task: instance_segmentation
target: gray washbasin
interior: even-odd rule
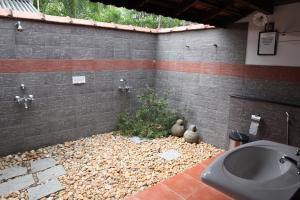
[[[227,152],[211,164],[202,175],[202,180],[208,184],[231,196],[236,199],[263,200],[269,199],[276,200],[288,200],[297,190],[300,186],[300,177],[297,173],[297,169],[294,165],[287,161],[283,163],[279,162],[280,158],[285,155],[288,155],[296,160],[300,160],[300,156],[296,156],[297,148],[269,141],[262,140],[243,145],[233,150]]]

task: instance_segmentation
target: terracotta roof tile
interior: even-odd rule
[[[108,28],[116,28],[116,24],[113,23],[99,22],[96,21],[95,24],[95,26],[99,27]]]
[[[9,9],[0,9],[0,16],[6,16],[4,17],[12,16],[12,11]]]
[[[94,26],[104,28],[116,29],[123,30],[134,31],[152,33],[166,33],[182,31],[194,30],[205,29],[214,28],[214,26],[207,25],[201,24],[193,24],[188,26],[184,26],[171,28],[158,28],[156,29],[144,27],[140,27],[129,25],[116,24],[112,23],[101,22],[97,22],[92,20],[80,19],[71,18],[67,16],[68,17],[56,16],[48,15],[40,13],[31,13],[27,12],[13,11],[9,9],[0,9],[0,17],[9,17],[25,19],[38,20],[44,20],[50,22],[61,23],[70,24],[74,24],[90,26]]]
[[[61,23],[71,23],[71,18],[69,16],[65,17],[60,16],[44,15],[44,19],[47,21]]]
[[[117,24],[116,27],[117,29],[128,30],[135,30],[133,26],[131,25],[127,25]]]
[[[91,26],[95,26],[95,22],[92,20],[81,19],[71,18],[71,23],[74,24],[84,25]]]
[[[38,13],[24,12],[20,11],[12,10],[12,17],[17,18],[26,19],[41,20],[44,18],[44,14],[40,13]]]

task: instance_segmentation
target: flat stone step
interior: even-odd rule
[[[11,179],[6,182],[0,184],[0,196],[5,196],[12,192],[13,192],[24,189],[34,184],[35,183],[32,175],[31,174],[29,175],[22,176],[12,179]]]
[[[139,144],[145,142],[150,140],[146,138],[142,138],[137,136],[132,136],[134,137],[130,137],[129,139],[136,144]]]
[[[0,182],[4,180],[5,180],[19,176],[23,175],[27,173],[27,168],[25,167],[17,166],[13,166],[15,167],[11,167],[3,170],[0,170]]]
[[[39,181],[39,183],[44,182],[48,180],[53,179],[66,174],[66,172],[63,166],[62,165],[58,165],[56,166],[55,166],[44,171],[39,172],[37,173],[37,177]]]
[[[56,165],[56,161],[52,158],[46,158],[37,160],[31,162],[31,169],[32,173],[39,172],[37,171],[42,171],[46,169],[50,168]]]
[[[64,189],[61,183],[56,179],[53,179],[43,184],[39,185],[35,187],[32,187],[27,190],[28,192],[28,194],[29,200],[37,200],[43,197],[45,197],[51,194],[59,191]]]
[[[181,155],[178,151],[174,150],[168,150],[166,151],[165,151],[159,154],[160,157],[164,159],[169,161],[171,160],[178,159]]]

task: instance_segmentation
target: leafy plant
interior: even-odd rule
[[[101,3],[93,3],[88,0],[39,0],[39,5],[41,12],[51,15],[64,16],[69,16],[74,18],[87,19],[91,19],[96,21],[107,22],[113,22],[113,23],[129,25],[146,27],[151,28],[166,28],[185,25],[189,23],[182,20],[165,17],[160,16],[143,12],[139,12],[135,10],[131,10],[124,8],[120,8],[113,6],[109,5],[105,5]],[[37,0],[33,0],[36,8],[38,4]]]
[[[155,93],[153,89],[147,88],[142,95],[138,97],[141,103],[141,107],[137,109],[135,113],[131,115],[128,113],[122,114],[119,119],[119,121],[117,125],[117,129],[121,132],[122,135],[147,137],[148,138],[166,137],[170,134],[170,130],[172,126],[180,115],[176,112],[168,109],[168,105],[167,100],[168,94],[165,94],[160,97]]]

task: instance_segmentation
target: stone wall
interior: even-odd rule
[[[27,150],[53,144],[61,143],[67,140],[72,140],[98,133],[112,131],[121,112],[134,110],[137,104],[136,96],[146,85],[153,86],[155,72],[152,66],[152,61],[155,57],[156,36],[152,34],[102,29],[90,27],[55,24],[22,20],[23,32],[15,32],[15,19],[0,19],[0,137],[0,155]],[[26,111],[23,106],[16,105],[13,100],[14,96],[23,94],[19,87],[22,82],[26,87],[25,94],[32,94],[36,97],[33,106]],[[118,90],[120,77],[127,79],[133,90],[127,95],[121,94]],[[86,75],[86,83],[82,85],[72,85],[72,75]]]
[[[121,112],[135,110],[137,106],[136,96],[147,86],[154,87],[159,94],[168,91],[172,92],[169,98],[171,107],[186,109],[185,116],[190,124],[196,124],[203,140],[216,146],[226,148],[230,118],[229,114],[230,106],[230,95],[240,95],[256,97],[296,104],[300,104],[300,68],[292,67],[252,66],[244,64],[245,60],[247,29],[247,24],[237,24],[227,29],[214,29],[160,34],[133,32],[76,25],[68,25],[22,20],[23,32],[15,32],[15,25],[16,19],[0,19],[0,155],[27,150],[112,130],[116,124],[117,118]],[[36,99],[31,109],[25,110],[13,102],[14,96],[23,94],[19,87],[21,83],[25,83],[27,94],[32,93]],[[118,92],[119,78],[126,78],[134,89],[127,96]],[[72,75],[85,75],[87,82],[82,85],[72,85]],[[246,128],[249,122],[244,120],[240,125]],[[293,123],[299,124],[297,120]]]
[[[241,95],[266,99],[295,104],[300,104],[300,68],[294,67],[253,66],[244,64],[247,38],[247,24],[237,24],[228,29],[212,29],[180,33],[160,34],[158,38],[156,73],[156,90],[160,93],[167,91],[171,92],[169,100],[173,108],[178,109],[183,109],[187,108],[189,112],[185,114],[189,124],[195,124],[198,128],[199,133],[204,141],[223,148],[228,147],[228,122],[235,119],[230,119],[229,113],[230,107],[230,95]],[[242,127],[250,127],[250,121],[236,121]],[[293,123],[300,123],[298,120]]]
[[[243,97],[232,97],[230,100],[230,109],[229,114],[230,118],[228,126],[228,133],[232,130],[237,130],[241,132],[248,133],[251,121],[250,118],[252,114],[257,114],[261,116],[261,120],[259,129],[256,138],[261,139],[265,139],[270,140],[281,143],[295,146],[300,147],[300,136],[299,138],[300,124],[299,122],[300,118],[300,107],[296,105],[272,101],[262,99]],[[287,118],[286,111],[289,115],[288,132],[287,131]]]

